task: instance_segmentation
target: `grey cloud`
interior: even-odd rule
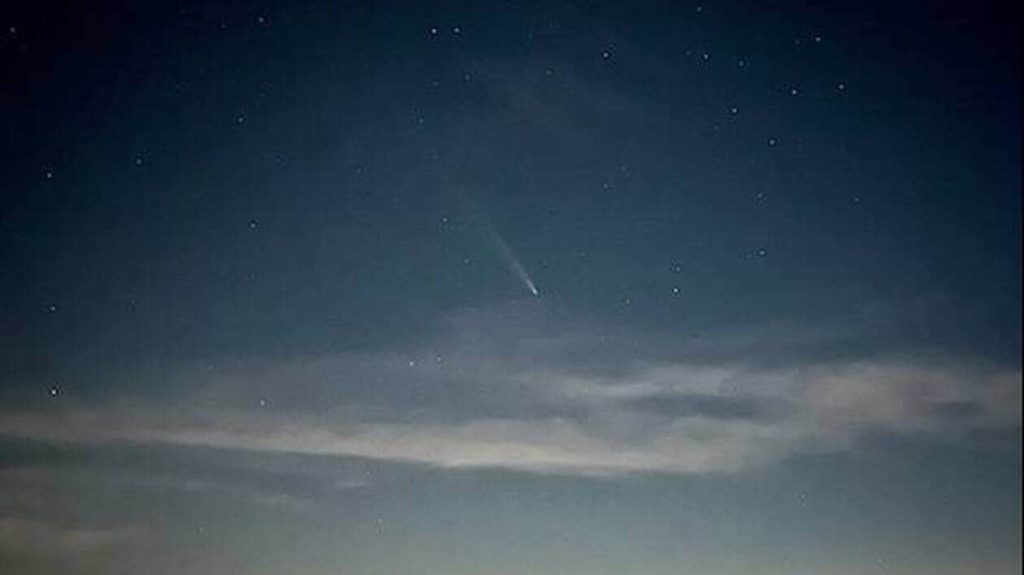
[[[61,442],[61,449],[49,449],[38,442],[21,442],[8,440],[5,446],[23,454],[0,463],[0,514],[50,521],[71,505],[80,508],[78,519],[89,518],[89,512],[104,517],[104,500],[117,499],[120,512],[128,519],[145,516],[153,507],[145,502],[179,499],[212,501],[245,507],[257,506],[277,511],[318,517],[324,513],[324,502],[348,498],[348,494],[372,488],[377,481],[375,466],[335,459],[323,460],[280,453],[261,454],[246,450],[226,450],[176,446],[168,443],[148,443],[143,450],[129,442]],[[91,501],[83,505],[77,499],[79,493],[90,493]]]
[[[952,401],[945,403],[941,403],[935,406],[935,412],[938,416],[958,419],[962,419],[983,416],[984,414],[984,408],[976,402],[972,401]]]
[[[46,521],[37,519],[3,515],[0,519],[0,548],[26,553],[57,554],[76,555],[115,545],[127,545],[137,541],[146,534],[144,529],[132,526],[109,527],[82,525],[64,522]]]
[[[768,415],[770,411],[769,407],[763,403],[750,398],[724,397],[710,395],[694,394],[675,395],[671,394],[652,394],[626,401],[628,407],[672,417],[707,417],[717,419],[757,419]]]
[[[850,448],[860,435],[876,431],[900,431],[948,434],[978,428],[1019,425],[1019,411],[1006,408],[1005,400],[1019,393],[1012,374],[981,382],[902,366],[874,366],[842,367],[815,374],[776,374],[779,383],[767,395],[786,394],[795,408],[789,417],[764,421],[741,418],[693,417],[667,420],[622,408],[622,396],[643,402],[666,392],[651,381],[624,382],[619,386],[567,387],[567,395],[594,412],[594,416],[582,419],[481,419],[465,422],[403,422],[392,419],[351,422],[340,425],[328,418],[312,416],[276,419],[247,412],[220,411],[200,417],[154,417],[152,408],[138,407],[106,412],[75,410],[58,414],[4,414],[0,432],[54,441],[158,443],[286,453],[298,453],[388,460],[451,468],[501,468],[544,473],[603,475],[643,472],[692,473],[735,471],[781,458],[804,449]],[[935,417],[935,407],[962,395],[984,407],[983,412],[969,421]],[[703,408],[721,409],[728,404],[704,401]],[[933,398],[922,394],[922,385],[936,388]]]
[[[575,475],[736,472],[808,450],[855,448],[860,438],[874,432],[923,433],[941,437],[1020,425],[1020,370],[997,369],[965,361],[937,364],[885,358],[779,365],[750,364],[713,350],[697,360],[685,353],[672,358],[656,340],[650,358],[640,360],[646,340],[639,334],[610,334],[569,321],[552,321],[553,314],[515,308],[462,313],[452,318],[445,330],[413,347],[216,370],[200,385],[191,385],[177,403],[156,405],[145,397],[112,399],[100,404],[75,404],[68,399],[44,410],[10,409],[0,413],[0,434],[44,441],[98,444],[141,443],[402,462],[446,468],[492,468]],[[736,341],[755,341],[751,333],[719,338],[726,350]],[[617,350],[618,343],[631,337],[635,345],[627,356]],[[796,348],[813,337],[797,334],[790,342]]]

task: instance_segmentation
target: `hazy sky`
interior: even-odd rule
[[[1007,575],[1021,570],[1020,11],[1009,2],[871,2],[33,2],[0,12],[0,358],[0,572],[21,574],[474,575],[734,575]]]

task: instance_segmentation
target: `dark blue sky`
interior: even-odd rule
[[[1012,573],[1020,569],[1020,12],[1011,2],[771,2],[492,2],[34,3],[0,12],[0,102],[4,127],[0,174],[0,485],[0,567],[27,573],[223,573],[621,573]]]

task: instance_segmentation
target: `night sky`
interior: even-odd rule
[[[597,2],[13,2],[0,9],[0,572],[13,574],[292,575],[1008,575],[1021,569],[1021,14],[1015,2]]]

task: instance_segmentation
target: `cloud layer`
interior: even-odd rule
[[[8,409],[0,414],[0,434],[46,441],[81,443],[152,443],[363,458],[451,468],[491,468],[550,474],[606,476],[640,473],[694,474],[741,471],[806,451],[853,449],[864,436],[880,433],[923,434],[952,439],[980,429],[1008,428],[1020,425],[1020,371],[963,361],[940,364],[890,356],[828,361],[795,359],[775,364],[763,356],[786,344],[775,337],[750,333],[665,342],[649,335],[615,334],[569,322],[545,322],[528,310],[506,308],[458,313],[438,335],[405,348],[215,369],[185,386],[186,392],[169,403],[144,397],[112,398],[90,403],[67,400],[37,409]],[[791,345],[808,358],[818,357],[817,346],[834,345],[836,341],[816,341],[798,330]]]

